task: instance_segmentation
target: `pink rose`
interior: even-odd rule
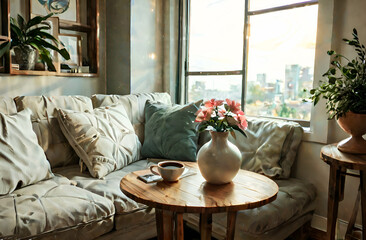
[[[211,99],[211,100],[206,101],[204,104],[205,107],[210,108],[216,107],[222,105],[224,101],[222,100]]]
[[[238,116],[237,117],[238,124],[237,125],[240,129],[244,130],[246,129],[248,125],[246,119],[247,118],[243,115],[240,115]]]
[[[241,112],[242,112],[240,106],[241,106],[239,102],[238,104],[236,101],[228,99],[226,99],[226,102],[231,112],[235,113],[233,114],[237,114]]]
[[[206,121],[210,120],[212,112],[212,108],[203,108],[205,109],[200,109],[196,112],[197,118],[196,116],[195,122],[199,122]]]

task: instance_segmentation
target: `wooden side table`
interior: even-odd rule
[[[362,217],[362,236],[363,240],[366,240],[366,168],[366,155],[359,155],[340,152],[337,148],[336,144],[327,145],[322,148],[320,158],[330,165],[329,187],[328,192],[328,202],[327,225],[327,240],[335,240],[335,233],[339,202],[343,200],[344,194],[345,176],[348,175],[358,177],[360,178],[360,193],[356,201],[355,208],[352,214],[347,233],[349,233],[356,218],[358,208],[359,200],[361,197]],[[346,173],[348,169],[353,170],[359,170],[359,175],[350,173]]]
[[[248,171],[240,170],[238,174],[231,183],[220,185],[215,185],[207,184],[205,180],[200,174],[196,163],[183,163],[198,174],[180,179],[178,182],[170,183],[162,181],[157,183],[147,184],[137,179],[138,175],[149,173],[149,170],[143,170],[130,173],[122,179],[120,185],[121,189],[127,196],[136,201],[147,205],[156,209],[156,219],[158,239],[170,240],[174,238],[183,240],[183,213],[196,213],[200,214],[200,225],[201,239],[211,239],[212,223],[212,213],[227,212],[227,239],[234,239],[236,216],[237,211],[241,210],[254,208],[262,206],[276,199],[278,191],[278,187],[276,183],[270,179],[262,175]]]

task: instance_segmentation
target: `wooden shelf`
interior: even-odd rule
[[[57,76],[72,77],[98,77],[98,74],[96,73],[58,73]]]
[[[10,73],[12,75],[20,75],[39,76],[51,76],[70,77],[96,77],[99,75],[96,73],[67,73],[59,72],[61,73],[48,71],[26,70],[18,70],[12,69]]]
[[[75,31],[84,32],[90,32],[92,29],[93,28],[89,25],[82,24],[80,23],[73,22],[61,20],[59,22],[59,28],[62,29]]]
[[[53,76],[57,75],[57,72],[44,71],[30,70],[19,70],[11,69],[10,74],[13,75],[40,75]]]
[[[99,76],[99,0],[88,0],[86,7],[82,10],[77,6],[78,13],[80,14],[80,11],[86,11],[86,23],[80,23],[80,18],[75,22],[65,20],[56,18],[57,22],[53,25],[56,30],[52,33],[57,39],[60,34],[59,29],[75,31],[75,35],[82,33],[86,33],[85,48],[85,52],[82,56],[80,51],[77,55],[87,60],[91,73],[65,73],[60,71],[60,61],[58,61],[59,56],[55,55],[54,64],[57,71],[54,72],[38,70],[16,70],[11,68],[12,64],[12,58],[10,53],[5,54],[2,59],[4,65],[0,71],[1,76],[10,75],[54,76],[69,77],[95,77]],[[1,24],[2,30],[0,33],[0,42],[11,40],[10,35],[10,10],[11,0],[0,0],[1,10]],[[29,11],[25,13],[27,19],[32,15],[31,13],[30,0],[25,0],[25,4],[28,5]],[[81,60],[77,63],[81,66]]]

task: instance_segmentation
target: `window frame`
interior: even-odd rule
[[[194,75],[194,76],[225,75],[242,75],[242,92],[241,94],[242,108],[244,108],[245,102],[247,72],[248,42],[248,33],[249,17],[256,15],[314,5],[318,4],[318,14],[317,33],[315,51],[313,87],[318,86],[323,72],[329,67],[330,61],[329,56],[325,53],[332,48],[333,22],[334,0],[309,0],[287,5],[258,10],[249,11],[249,0],[245,0],[244,28],[243,47],[243,65],[242,70],[226,71],[195,71],[189,72],[189,45],[190,37],[189,33],[190,25],[190,0],[180,0],[185,2],[185,21],[186,27],[184,37],[180,40],[185,42],[180,45],[185,47],[182,55],[184,64],[182,68],[181,76],[184,80],[180,87],[183,87],[183,93],[179,99],[186,103],[188,99],[188,77]],[[312,106],[311,113],[311,117],[310,121],[304,120],[265,116],[258,116],[271,119],[278,119],[297,122],[303,126],[304,132],[303,141],[322,143],[327,143],[328,139],[328,125],[327,114],[325,110],[325,100],[320,100],[316,107]]]

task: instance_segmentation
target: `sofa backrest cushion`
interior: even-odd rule
[[[14,101],[13,98],[4,96],[0,96],[0,112],[6,114],[13,114],[17,112],[16,106]]]
[[[241,152],[243,159],[241,168],[247,170],[267,175],[269,177],[286,179],[290,177],[291,168],[296,157],[297,151],[302,138],[303,130],[301,126],[297,123],[289,121],[275,120],[264,118],[247,117],[248,127],[245,131],[247,138],[238,132],[235,139],[229,134],[229,140],[237,146]],[[199,135],[199,147],[210,140],[210,135],[205,131]]]
[[[142,149],[142,156],[146,158],[159,158],[177,160],[196,161],[198,134],[196,130],[197,123],[193,123],[196,117],[195,114],[203,100],[198,101],[198,102],[185,105],[176,105],[172,106],[159,102],[155,102],[147,101],[145,109],[145,117],[146,121],[145,128],[145,140]]]
[[[279,120],[272,120],[264,118],[248,118],[248,129],[246,130],[247,138],[237,135],[237,139],[231,139],[232,142],[235,143],[242,153],[243,159],[242,168],[264,174],[270,177],[284,178],[288,178],[290,175],[292,165],[295,159],[298,147],[301,141],[303,131],[301,126],[297,123]]]
[[[37,136],[39,145],[42,147],[50,163],[52,168],[75,164],[78,164],[79,158],[64,136],[59,126],[57,119],[57,113],[56,108],[80,111],[87,111],[92,112],[93,110],[91,99],[84,96],[58,96],[54,97],[38,96],[23,96],[21,97],[16,97],[15,100],[18,111],[20,111],[26,108],[30,108],[32,112],[31,118],[32,120],[33,129]]]
[[[42,149],[38,144],[36,135],[32,129],[31,118],[31,113],[30,109],[26,109],[18,113],[10,115],[0,113],[0,191],[0,195],[4,195],[13,192],[16,188],[20,188],[38,182],[42,180],[51,178],[53,175],[51,171],[50,166]]]
[[[109,95],[97,94],[92,96],[93,107],[95,108],[103,106],[110,106],[114,104],[121,104],[123,105],[132,124],[134,128],[136,134],[139,138],[140,142],[143,143],[144,139],[145,110],[145,104],[147,100],[155,101],[164,103],[170,105],[172,104],[170,95],[167,93],[137,93],[139,94],[123,95]]]
[[[60,125],[62,131],[78,155],[86,165],[91,175],[97,178],[102,178],[109,173],[122,168],[140,159],[140,155],[141,145],[135,133],[132,125],[123,106],[120,104],[104,107],[95,108],[93,112],[82,112],[70,110],[66,110],[58,109],[58,118]]]

